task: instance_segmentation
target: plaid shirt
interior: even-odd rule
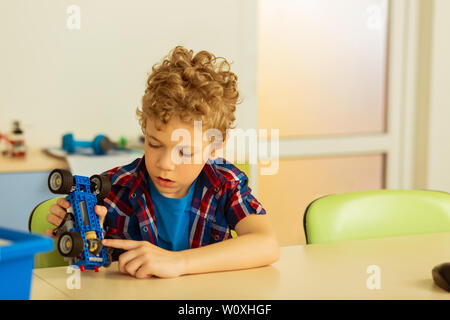
[[[231,232],[239,221],[249,214],[266,214],[265,210],[252,194],[248,184],[248,177],[233,164],[220,157],[221,163],[217,160],[208,160],[199,175],[195,188],[190,212],[189,227],[189,238],[190,248],[194,248],[225,240],[231,237]],[[110,180],[112,185],[111,192],[104,200],[104,204],[108,210],[104,223],[104,227],[106,231],[106,238],[115,237],[136,240],[146,240],[157,245],[158,234],[153,203],[150,195],[148,182],[149,178],[146,168],[144,156],[125,166],[114,168],[104,173]]]

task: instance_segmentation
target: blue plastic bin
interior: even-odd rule
[[[54,246],[53,240],[51,238],[14,230],[3,228],[0,227],[0,239],[10,242],[4,245],[4,241],[0,241],[0,300],[28,300],[30,296],[31,285],[34,260],[34,254],[52,250]]]

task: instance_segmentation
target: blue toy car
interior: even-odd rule
[[[99,219],[94,210],[94,208],[98,201],[102,201],[110,192],[111,186],[109,179],[103,176],[95,175],[89,178],[84,176],[72,175],[70,171],[61,169],[55,169],[50,174],[48,178],[48,186],[51,192],[58,194],[69,194],[65,199],[71,203],[71,205],[61,223],[52,233],[58,237],[58,242],[57,247],[60,254],[68,261],[70,265],[77,265],[81,271],[88,270],[94,270],[97,272],[99,267],[104,266],[108,267],[112,261],[112,252],[103,246],[101,242],[103,238],[103,230],[100,224]]]

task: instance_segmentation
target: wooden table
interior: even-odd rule
[[[8,156],[0,155],[0,201],[1,205],[0,214],[0,226],[23,231],[28,231],[28,219],[31,212],[36,205],[49,198],[55,197],[55,195],[49,191],[47,183],[50,171],[56,168],[69,169],[68,162],[64,159],[48,155],[41,150],[37,149],[28,149],[25,158],[12,158]]]
[[[118,273],[117,263],[113,263],[110,268],[103,268],[97,273],[88,271],[81,273],[81,289],[67,289],[66,282],[70,274],[66,273],[67,267],[35,269],[32,299],[213,299],[257,299],[431,299],[450,299],[450,294],[433,284],[431,269],[436,265],[450,260],[450,233],[431,234],[344,242],[332,244],[311,245],[282,247],[280,260],[270,266],[246,270],[183,276],[175,279],[163,279],[155,278],[140,280]],[[373,264],[380,268],[380,289],[368,289],[366,282],[372,274],[367,273],[367,268]]]
[[[56,168],[60,168],[67,169],[69,168],[67,161],[64,159],[51,156],[45,153],[39,149],[29,149],[25,158],[12,158],[8,156],[0,155],[0,173],[23,172],[29,172],[50,171]]]

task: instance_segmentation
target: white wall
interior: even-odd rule
[[[115,139],[121,135],[136,136],[140,131],[135,114],[144,90],[146,77],[152,66],[177,45],[182,45],[196,52],[205,49],[234,62],[232,69],[239,77],[239,86],[245,102],[237,108],[237,125],[242,128],[256,127],[256,0],[213,0],[171,0],[159,1],[137,0],[126,1],[90,0],[15,0],[0,2],[0,38],[2,43],[0,53],[0,132],[10,131],[11,120],[18,119],[24,124],[28,145],[33,147],[58,146],[62,135],[67,132],[73,132],[78,139],[90,139],[99,133],[105,133]],[[81,30],[69,30],[66,25],[69,14],[65,11],[71,5],[78,5],[81,10]]]
[[[446,0],[435,0],[434,7],[434,15],[432,55],[431,81],[430,90],[431,94],[430,99],[430,103],[428,153],[428,188],[450,192],[450,39],[449,35],[450,27],[450,1]]]

